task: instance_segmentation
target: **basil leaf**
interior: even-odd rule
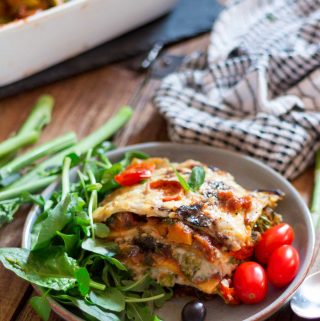
[[[92,303],[103,308],[111,311],[120,312],[124,310],[125,308],[125,302],[123,294],[117,289],[115,288],[108,288],[104,291],[91,291],[89,296]]]
[[[49,241],[55,236],[57,231],[61,231],[66,224],[69,223],[72,217],[71,213],[67,211],[69,205],[71,200],[70,195],[68,195],[65,199],[59,202],[53,210],[49,212],[47,218],[42,221],[38,227],[37,233],[38,234],[34,236],[36,240],[32,250],[37,250],[44,247],[48,245]]]
[[[180,173],[173,167],[172,167],[175,173],[175,174],[177,177],[180,184],[183,188],[186,192],[190,191],[190,187],[189,185]]]
[[[201,166],[197,166],[193,167],[189,180],[188,184],[193,191],[198,191],[201,186],[204,182],[205,178],[205,171],[203,167]]]
[[[32,252],[26,249],[16,248],[4,248],[0,249],[0,260],[6,268],[16,273],[20,277],[36,285],[51,289],[64,291],[74,286],[76,281],[74,274],[78,267],[76,260],[67,256],[62,247],[55,247],[50,249],[46,249],[42,251]]]
[[[40,316],[42,320],[47,321],[49,320],[51,309],[50,305],[46,297],[42,296],[33,296],[29,301],[29,303],[35,312]]]
[[[79,290],[82,296],[86,296],[89,292],[90,288],[90,276],[86,268],[80,268],[75,272],[74,276],[75,275],[78,285]]]

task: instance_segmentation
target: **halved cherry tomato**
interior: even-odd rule
[[[158,189],[162,191],[164,195],[163,199],[162,200],[163,202],[176,200],[180,200],[181,198],[182,187],[180,183],[176,181],[162,180],[158,180],[150,183],[150,188],[153,189]]]
[[[115,181],[122,186],[131,186],[139,183],[143,180],[151,177],[152,173],[155,168],[155,164],[149,161],[143,161],[143,162],[130,165],[122,172],[114,177]]]
[[[257,243],[255,247],[255,254],[257,261],[263,264],[267,264],[268,260],[273,252],[278,248],[283,245],[288,244],[286,245],[291,245],[294,239],[294,232],[291,226],[285,223],[281,223],[269,229],[261,235],[261,239]]]
[[[268,263],[267,272],[268,278],[271,284],[275,286],[280,288],[285,286],[289,284],[293,280],[297,273],[299,268],[300,262],[299,255],[296,249],[290,245],[283,245],[275,250],[272,254],[270,258]]]
[[[150,178],[151,176],[151,172],[147,170],[143,171],[135,172],[123,172],[115,176],[115,181],[122,186],[131,186],[140,183],[143,179]]]
[[[255,262],[245,262],[240,264],[236,270],[233,278],[233,282],[236,296],[240,299],[241,302],[248,304],[252,304],[260,302],[266,297],[267,291],[267,278],[266,273],[263,267],[259,264]]]

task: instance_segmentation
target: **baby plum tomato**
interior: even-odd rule
[[[259,264],[255,262],[245,262],[240,264],[236,270],[233,278],[233,282],[236,296],[240,299],[241,302],[248,304],[253,304],[261,302],[266,297],[268,286],[266,273],[263,267]]]
[[[273,252],[278,248],[283,245],[291,245],[294,239],[294,232],[291,226],[285,223],[282,223],[272,227],[266,231],[261,235],[261,239],[257,243],[255,247],[255,256],[258,262],[262,264],[267,264],[270,257]]]
[[[281,288],[289,284],[293,280],[297,273],[299,268],[300,262],[299,255],[296,249],[290,245],[283,245],[275,250],[272,254],[269,260],[267,270],[267,275],[270,283],[276,287]]]

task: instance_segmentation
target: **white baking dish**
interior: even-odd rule
[[[16,21],[0,27],[0,87],[26,77],[111,39],[142,25],[164,14],[174,5],[177,0],[72,0],[66,4],[52,8],[34,15],[26,19]]]

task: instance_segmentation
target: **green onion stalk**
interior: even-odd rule
[[[23,168],[46,156],[49,156],[67,148],[75,144],[76,142],[76,135],[73,133],[68,133],[55,139],[38,147],[37,147],[30,151],[16,158],[8,163],[4,166],[0,168],[0,177],[3,179],[7,177],[11,174],[18,171]]]
[[[75,153],[79,155],[83,154],[89,150],[89,149],[93,148],[112,136],[115,132],[119,130],[131,117],[133,112],[130,107],[124,106],[126,107],[121,108],[118,113],[103,125],[97,130],[85,138],[75,145],[65,150],[46,160],[40,164],[34,169],[15,182],[12,186],[15,187],[21,184],[25,184],[26,182],[34,180],[38,178],[40,173],[44,172],[48,167],[58,166],[62,164],[64,158],[71,153]]]
[[[48,95],[44,95],[39,98],[28,117],[16,135],[9,138],[0,144],[0,166],[4,165],[14,157],[16,152],[23,147],[35,143],[39,138],[42,130],[44,126],[48,124],[51,120],[52,109],[54,105],[54,101],[52,97]]]
[[[41,190],[55,181],[58,177],[57,175],[52,175],[54,176],[43,177],[31,182],[22,184],[14,188],[10,188],[6,190],[0,192],[0,201],[8,200],[17,197],[21,196],[22,193],[27,192],[32,193],[37,192]]]
[[[18,150],[22,147],[35,143],[38,139],[40,134],[36,131],[30,131],[29,133],[22,135],[20,135],[14,136],[0,143],[0,158],[17,151]]]
[[[57,176],[44,177],[41,175],[48,168],[56,166],[61,166],[66,156],[72,153],[75,153],[79,155],[83,154],[109,138],[127,122],[131,117],[133,112],[131,108],[127,106],[120,108],[118,113],[97,130],[76,144],[58,153],[52,157],[43,161],[32,170],[30,171],[7,188],[0,192],[0,200],[13,198],[25,191],[30,192],[38,191],[47,186],[55,180]],[[32,158],[29,153],[29,160]]]
[[[50,123],[51,119],[52,111],[54,104],[54,100],[52,96],[46,95],[42,95],[37,101],[30,114],[18,132],[18,135],[23,135],[28,133],[33,130],[38,132],[40,134],[43,127]]]

